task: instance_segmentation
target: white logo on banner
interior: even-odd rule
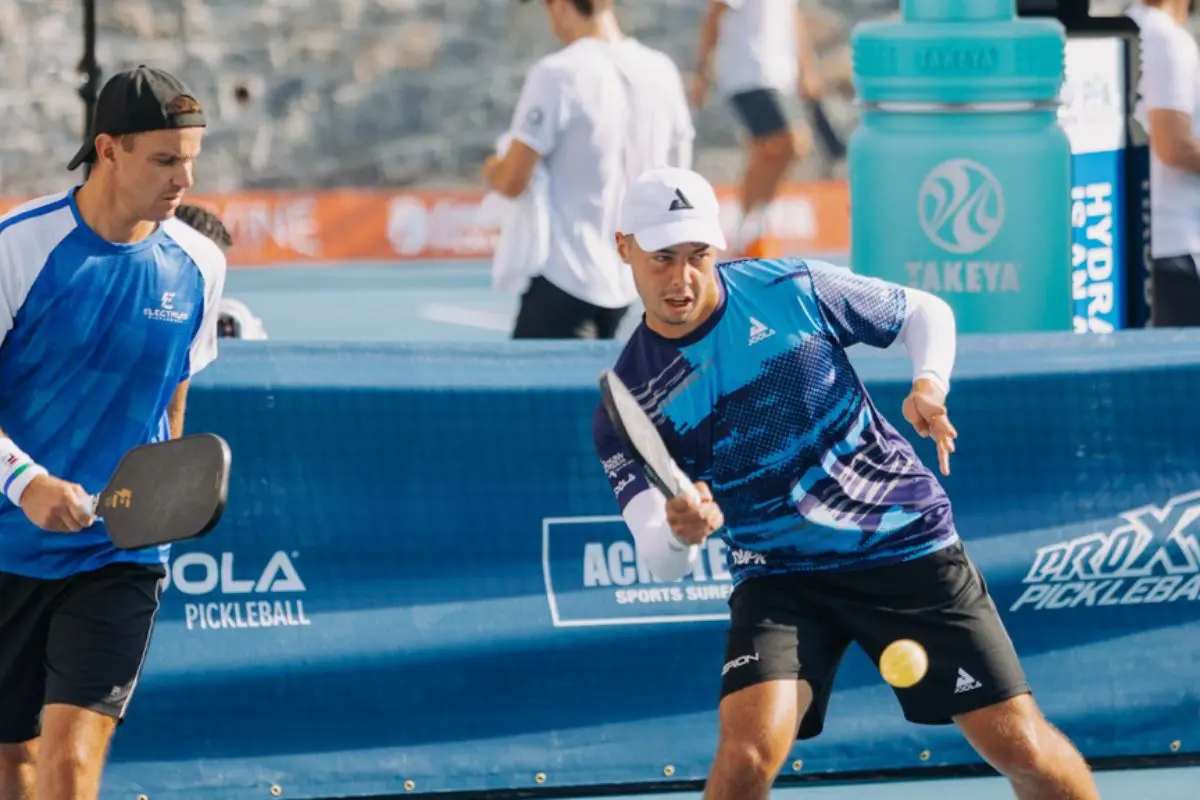
[[[1196,539],[1200,515],[1200,490],[1171,498],[1163,507],[1148,506],[1121,513],[1124,523],[1111,531],[1093,533],[1039,548],[1024,581],[1026,588],[1009,610],[1060,610],[1066,608],[1170,603],[1200,598],[1200,542]]]
[[[304,595],[308,590],[294,563],[300,554],[277,551],[264,564],[248,569],[236,565],[234,552],[223,552],[217,556],[202,552],[185,552],[172,560],[166,586],[192,598],[215,594],[226,596],[256,595],[255,599],[217,602],[185,602],[184,618],[187,629],[211,630],[311,626],[301,597],[279,598],[280,594]]]
[[[918,215],[922,228],[932,242],[949,253],[964,255],[977,252],[993,241],[1003,224],[1005,211],[1003,194],[999,182],[988,168],[973,160],[960,158],[938,164],[923,180],[918,193]]]

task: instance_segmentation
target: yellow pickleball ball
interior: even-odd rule
[[[899,688],[909,688],[920,682],[924,677],[928,669],[928,655],[920,644],[910,639],[896,640],[886,647],[880,657],[879,669],[885,681],[892,686]]]

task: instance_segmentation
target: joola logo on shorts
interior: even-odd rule
[[[1163,507],[1148,506],[1121,513],[1124,524],[1107,533],[1095,533],[1041,548],[1037,552],[1032,566],[1022,582],[1028,585],[1009,610],[1056,610],[1079,607],[1170,603],[1197,600],[1200,594],[1200,490],[1169,499]]]

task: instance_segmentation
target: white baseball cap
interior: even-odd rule
[[[698,173],[681,168],[663,168],[644,172],[628,186],[623,200],[619,223],[620,232],[634,237],[642,249],[651,252],[687,243],[703,243],[721,250],[726,249],[726,240],[722,230],[719,203],[712,185]]]

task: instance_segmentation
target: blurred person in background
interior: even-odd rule
[[[227,254],[233,243],[230,232],[223,222],[215,213],[195,204],[183,203],[177,209],[175,214],[176,218],[184,222],[207,237],[221,248],[222,252]]]
[[[1186,23],[1195,6],[1194,0],[1142,0],[1129,8],[1126,14],[1140,26],[1141,68],[1136,118],[1148,130],[1151,153],[1151,327],[1200,326],[1200,137],[1200,49]]]
[[[261,319],[255,316],[244,302],[228,297],[222,297],[218,310],[218,337],[251,340],[267,340],[268,337]],[[232,236],[222,220],[214,213],[194,204],[181,204],[177,210],[175,216],[209,238],[227,254],[233,244]]]
[[[507,150],[486,160],[481,177],[493,192],[515,199],[528,189],[536,168],[543,166],[548,250],[543,264],[536,265],[521,299],[512,337],[519,339],[614,338],[625,314],[637,296],[631,275],[621,262],[614,243],[620,204],[626,183],[649,168],[691,165],[694,130],[681,74],[670,57],[622,34],[610,0],[541,0],[552,30],[565,47],[538,60],[528,73],[514,113]]]
[[[169,547],[117,550],[93,514],[88,494],[103,489],[122,457],[135,446],[182,436],[190,380],[217,357],[216,314],[225,279],[226,260],[219,247],[173,216],[192,180],[206,124],[204,111],[189,89],[169,73],[143,66],[114,75],[99,93],[92,132],[67,168],[93,164],[81,186],[30,201],[0,218],[0,500],[0,799],[13,800],[94,800],[98,795],[111,737],[128,710],[148,650],[166,578]]]
[[[792,166],[812,150],[812,137],[807,125],[793,118],[784,97],[796,93],[809,100],[820,99],[822,90],[817,59],[803,14],[797,9],[797,0],[709,0],[701,31],[690,101],[697,109],[705,106],[713,79],[719,92],[732,106],[749,138],[746,148],[746,164],[741,190],[741,213],[732,252],[755,257],[776,257],[781,255],[768,227],[769,208]]]

